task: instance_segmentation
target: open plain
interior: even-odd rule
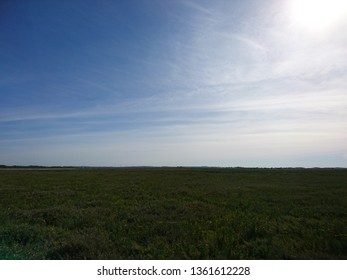
[[[0,259],[347,259],[347,169],[305,169],[295,168],[272,169],[250,168],[202,168],[93,168],[22,170],[0,169]]]

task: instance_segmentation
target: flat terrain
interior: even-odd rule
[[[82,168],[65,170],[0,170],[0,259],[347,259],[347,169],[262,169],[228,168]]]

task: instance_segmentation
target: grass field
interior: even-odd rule
[[[262,169],[228,168],[82,168],[67,170],[0,170],[0,259],[347,259],[347,169]]]

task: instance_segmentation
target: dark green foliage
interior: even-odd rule
[[[83,168],[66,170],[0,170],[0,259],[347,259],[347,169],[271,169],[215,168],[116,168],[94,169]]]

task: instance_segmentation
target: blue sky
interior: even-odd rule
[[[287,166],[322,167],[347,167],[347,9],[337,0],[327,1],[320,14],[311,14],[318,9],[293,8],[296,0],[174,1],[152,0],[116,1],[60,0],[13,0],[0,3],[0,164],[124,166],[149,165],[164,166],[248,166],[271,167]]]

